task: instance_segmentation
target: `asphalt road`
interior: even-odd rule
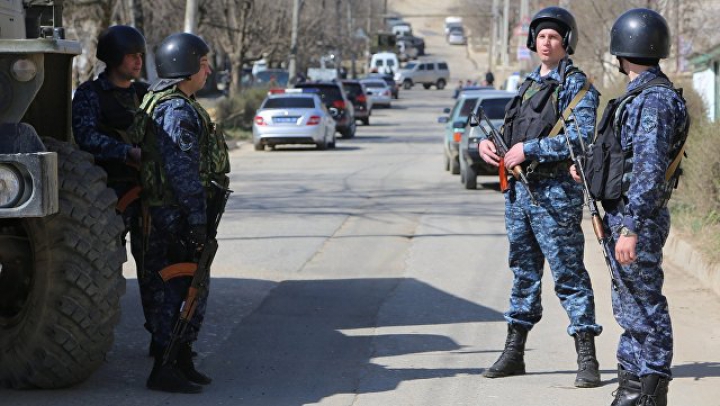
[[[608,405],[615,387],[614,348],[620,333],[611,316],[608,280],[600,252],[591,234],[587,234],[587,264],[596,287],[598,318],[606,329],[597,342],[605,386],[595,389],[573,389],[575,358],[572,338],[565,333],[568,321],[545,275],[544,319],[530,334],[527,354],[528,376],[491,380],[479,376],[501,352],[506,328],[502,316],[506,307],[511,278],[506,266],[507,244],[504,228],[502,198],[494,178],[481,178],[482,190],[464,191],[457,177],[442,170],[441,126],[434,120],[450,102],[450,91],[418,90],[405,91],[391,109],[374,111],[370,127],[360,127],[355,139],[339,140],[337,150],[318,151],[303,146],[256,153],[248,143],[232,153],[232,195],[220,233],[220,249],[213,271],[212,289],[206,322],[197,345],[199,368],[216,379],[201,395],[173,395],[149,391],[143,385],[153,363],[146,355],[148,335],[144,330],[133,264],[127,264],[128,292],[123,299],[123,317],[116,335],[116,344],[105,365],[84,384],[60,391],[0,391],[0,405],[125,405],[390,405],[514,405],[549,406],[579,404],[593,406]],[[678,344],[670,397],[673,405],[716,406],[720,404],[720,300],[679,271],[668,267],[668,291]]]

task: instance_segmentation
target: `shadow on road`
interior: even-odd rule
[[[243,404],[298,405],[313,403],[335,394],[354,394],[392,390],[404,381],[455,376],[459,374],[480,374],[482,369],[414,368],[403,369],[387,368],[372,362],[374,357],[386,357],[417,353],[455,351],[462,348],[447,336],[428,334],[378,334],[377,329],[395,326],[435,325],[471,322],[499,322],[504,320],[499,312],[456,297],[415,279],[390,278],[386,279],[366,279],[291,281],[281,282],[266,296],[262,304],[239,324],[220,347],[204,361],[203,368],[216,377],[211,390],[223,397],[242,398]],[[233,285],[242,285],[244,281],[224,279],[212,283],[223,288],[211,301],[210,310],[222,305],[222,296],[232,294]]]

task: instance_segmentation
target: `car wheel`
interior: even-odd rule
[[[318,143],[316,143],[316,146],[318,150],[325,150],[328,148],[328,144],[326,138],[324,137],[322,141]]]
[[[459,159],[451,159],[450,162],[450,170],[451,174],[456,175],[460,173],[460,166]]]
[[[444,79],[439,79],[436,84],[437,89],[440,90],[444,89],[444,88],[446,85],[446,83]]]
[[[336,140],[335,133],[332,134],[332,138],[330,142],[329,144],[328,142],[328,147],[331,149],[335,149],[336,147]]]
[[[460,183],[464,184],[465,183],[466,175],[465,167],[462,163],[462,161],[461,160],[460,167]]]
[[[408,80],[405,80],[403,83],[403,88],[407,90],[411,89],[413,86],[413,85],[412,81]]]
[[[424,83],[423,86],[423,88],[427,90],[427,89],[431,89],[429,88],[433,85],[432,84]]]
[[[257,151],[264,151],[264,146],[261,142],[257,142],[255,143],[254,144],[254,150]]]
[[[444,169],[445,171],[449,171],[450,169],[450,160],[447,154],[448,153],[443,153],[444,163]]]
[[[369,117],[364,117],[366,118],[361,119],[361,122],[366,126],[370,125],[369,121]]]
[[[465,178],[463,183],[466,189],[470,190],[477,189],[477,172],[472,165],[466,165],[465,171]]]

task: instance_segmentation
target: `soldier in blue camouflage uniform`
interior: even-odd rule
[[[196,341],[204,316],[207,296],[200,296],[198,307],[184,336],[179,337],[180,346],[175,359],[164,362],[163,355],[170,342],[171,334],[192,278],[184,276],[161,279],[160,272],[175,264],[192,261],[197,251],[206,242],[207,224],[207,204],[210,182],[215,181],[226,187],[229,168],[227,150],[222,134],[216,132],[208,114],[194,98],[194,93],[203,88],[210,71],[207,55],[210,49],[201,38],[191,34],[181,33],[169,36],[160,45],[156,53],[157,68],[160,79],[150,87],[141,107],[146,114],[148,123],[139,125],[136,118],[135,129],[146,129],[142,143],[143,157],[141,168],[142,200],[149,207],[151,222],[146,255],[146,269],[161,287],[162,305],[150,321],[154,341],[160,350],[147,383],[148,388],[167,392],[198,393],[211,379],[195,369],[192,359],[192,343]]]
[[[96,57],[106,64],[106,69],[94,80],[90,80],[80,85],[75,93],[72,104],[72,124],[74,137],[80,148],[92,154],[98,165],[104,168],[108,176],[108,186],[114,190],[119,200],[117,210],[121,213],[126,227],[125,234],[130,233],[131,251],[135,260],[143,307],[146,320],[145,326],[149,331],[148,314],[154,312],[158,305],[149,280],[143,272],[141,218],[140,204],[136,197],[139,189],[139,168],[142,150],[132,145],[127,132],[133,122],[134,115],[147,91],[147,84],[138,81],[142,70],[143,56],[146,51],[145,39],[139,31],[129,26],[118,25],[110,27],[99,36]]]
[[[634,9],[626,12],[617,19],[611,30],[611,53],[618,57],[621,72],[629,76],[628,94],[634,94],[617,107],[611,102],[606,110],[616,109],[613,114],[607,113],[600,126],[601,131],[607,118],[611,133],[620,142],[622,180],[618,186],[619,200],[602,200],[606,212],[604,223],[617,273],[614,277],[618,286],[612,293],[613,313],[623,330],[617,350],[619,383],[612,406],[666,406],[673,351],[673,340],[667,300],[663,294],[662,250],[669,232],[670,216],[666,204],[677,181],[679,164],[689,124],[685,102],[660,69],[659,60],[668,56],[671,41],[667,23],[661,15],[650,9]]]
[[[587,78],[567,57],[573,53],[577,43],[578,33],[574,18],[568,11],[558,7],[550,7],[537,12],[530,25],[527,47],[539,54],[541,65],[529,75],[516,97],[507,107],[503,137],[510,149],[504,157],[504,164],[508,169],[520,165],[528,172],[529,188],[510,178],[510,189],[505,194],[505,218],[509,241],[509,264],[514,276],[509,309],[504,315],[509,327],[504,351],[495,364],[484,372],[485,377],[494,378],[525,373],[524,350],[528,332],[542,317],[541,289],[544,261],[548,260],[555,284],[555,292],[571,320],[566,332],[574,337],[577,353],[578,372],[575,381],[576,387],[595,387],[601,384],[593,338],[603,330],[595,321],[594,296],[590,279],[583,262],[584,238],[581,228],[583,201],[582,189],[574,182],[567,171],[570,154],[566,144],[566,136],[574,145],[579,145],[579,136],[588,142],[593,135],[599,95]],[[579,133],[570,125],[567,134],[550,131],[558,123],[559,115],[574,104]],[[498,167],[500,159],[491,140],[486,139],[480,142],[479,153],[487,163]]]

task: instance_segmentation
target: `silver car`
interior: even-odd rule
[[[313,144],[322,150],[335,147],[335,122],[330,113],[314,89],[272,89],[270,93],[262,103],[255,116],[252,129],[253,133],[253,143],[256,151],[264,150],[266,145],[273,149],[276,145],[287,144]]]
[[[365,86],[368,96],[372,102],[372,106],[382,106],[387,108],[391,108],[392,95],[392,91],[385,81],[380,79],[364,79],[360,81]]]

